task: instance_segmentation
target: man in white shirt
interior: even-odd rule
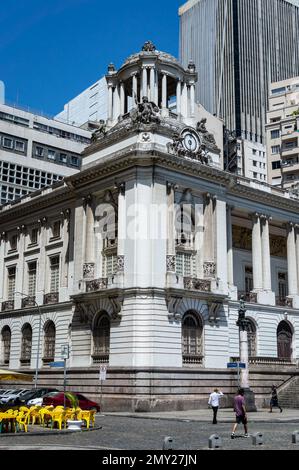
[[[217,414],[219,406],[219,400],[223,395],[223,393],[216,388],[213,393],[211,393],[209,398],[208,405],[212,407],[213,411],[213,424],[217,424]]]

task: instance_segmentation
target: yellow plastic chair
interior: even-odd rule
[[[56,421],[59,429],[60,431],[62,428],[62,423],[65,423],[65,411],[61,410],[54,410],[52,416],[52,422],[51,427],[53,430],[54,424]]]
[[[52,410],[44,408],[43,407],[40,411],[39,409],[40,424],[44,427],[46,422],[47,426],[48,426],[49,422],[52,420],[53,412]]]
[[[17,425],[15,431],[15,433],[18,429],[22,429],[23,428],[25,432],[28,432],[28,426],[29,410],[27,413],[23,411],[20,411],[16,417],[16,421]]]

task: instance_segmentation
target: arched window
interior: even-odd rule
[[[254,322],[250,319],[248,319],[248,325],[247,329],[248,339],[248,354],[249,358],[252,357],[256,357],[257,355],[256,335],[256,327]]]
[[[46,323],[44,330],[44,349],[43,362],[45,363],[49,362],[53,362],[55,357],[55,345],[56,331],[55,324],[51,321],[50,321]]]
[[[201,364],[203,357],[203,327],[202,322],[199,316],[194,312],[187,312],[183,318],[182,327],[182,341],[183,363],[188,364]]]
[[[96,317],[93,328],[93,352],[92,356],[94,363],[104,363],[109,362],[110,342],[110,322],[109,318],[107,314],[101,314]]]
[[[11,331],[9,327],[7,326],[5,326],[2,330],[1,334],[2,346],[2,359],[4,364],[9,364],[10,358],[11,338]]]
[[[292,340],[293,334],[291,328],[287,322],[286,321],[282,321],[278,326],[277,331],[277,344],[278,358],[291,360],[292,356]]]
[[[31,360],[32,340],[32,329],[30,325],[29,324],[25,324],[22,329],[22,336],[21,351],[21,355],[20,362],[25,365],[29,365]]]

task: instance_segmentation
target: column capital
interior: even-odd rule
[[[177,184],[173,183],[167,181],[166,184],[167,195],[170,195],[172,191],[174,191],[179,188],[178,187]]]
[[[89,194],[83,197],[82,198],[83,206],[85,210],[87,206],[87,205],[91,205],[92,200],[92,196],[93,195]]]
[[[48,220],[47,217],[43,217],[39,219],[38,218],[38,223],[40,226],[41,227],[45,226],[46,225]]]
[[[253,212],[255,213],[251,213],[250,216],[253,222],[258,222],[260,220],[261,214],[257,212]]]
[[[289,221],[288,222],[284,224],[284,225],[288,232],[292,232],[296,227],[297,224],[293,223],[295,222]]]
[[[1,240],[5,241],[7,236],[7,232],[6,231],[2,231],[4,232],[1,232],[0,236],[0,240]]]
[[[17,229],[18,235],[25,233],[26,229],[26,225],[19,225],[21,226],[17,226]]]
[[[120,182],[115,182],[115,189],[119,190],[118,191],[118,194],[120,194],[124,196],[125,194],[126,187],[126,183],[124,182],[118,183]]]
[[[272,216],[270,216],[266,214],[261,214],[260,217],[261,222],[265,223],[266,221],[271,222],[273,220]]]

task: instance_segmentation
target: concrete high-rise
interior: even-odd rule
[[[265,127],[270,83],[284,80],[299,75],[299,0],[191,0],[180,8],[181,25],[180,46],[181,61],[185,67],[190,60],[194,61],[199,72],[199,80],[196,86],[196,98],[208,111],[224,119],[225,125],[231,130],[236,131],[238,137],[260,143],[265,143]]]

